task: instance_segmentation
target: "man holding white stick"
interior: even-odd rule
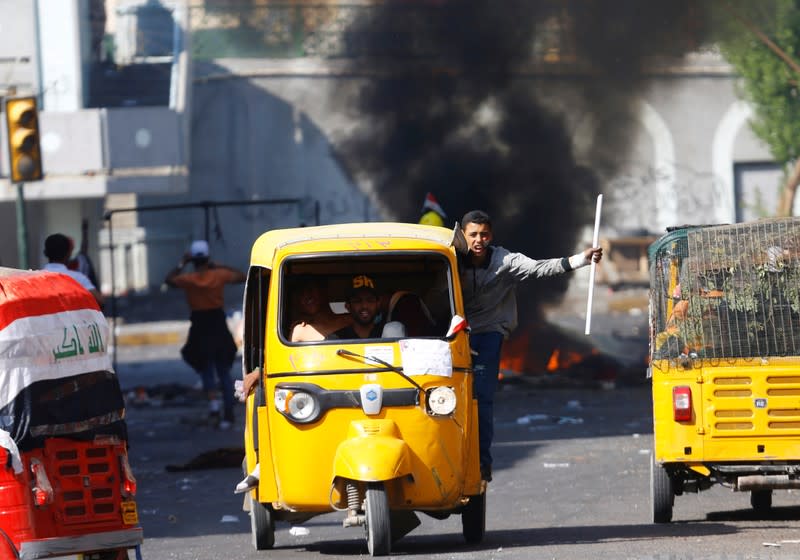
[[[464,215],[461,224],[462,232],[467,242],[468,253],[460,259],[459,270],[466,314],[470,329],[470,343],[473,353],[473,394],[478,401],[480,457],[482,479],[488,482],[492,480],[492,460],[490,449],[493,436],[493,401],[497,383],[502,343],[517,325],[516,287],[519,282],[528,278],[558,275],[600,261],[602,257],[602,247],[592,247],[570,257],[536,260],[519,253],[513,253],[501,247],[492,246],[492,225],[488,214],[480,210],[473,210]]]

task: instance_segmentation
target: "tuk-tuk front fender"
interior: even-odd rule
[[[393,420],[363,420],[352,422],[348,431],[348,438],[339,445],[334,458],[333,473],[334,477],[368,482],[390,480],[407,475],[412,472],[409,446],[401,438],[396,425]]]

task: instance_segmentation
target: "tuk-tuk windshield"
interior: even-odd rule
[[[397,252],[365,255],[345,255],[305,256],[286,259],[281,270],[280,311],[280,336],[286,344],[300,344],[309,340],[297,335],[309,324],[320,332],[325,341],[342,341],[356,339],[387,339],[431,337],[444,337],[454,310],[452,291],[452,274],[449,262],[446,257],[433,251]],[[353,327],[354,322],[367,323],[369,333],[366,337],[358,336]],[[325,317],[321,324],[314,324],[321,317]]]
[[[751,223],[721,226],[689,228],[670,233],[654,244],[651,251],[651,351],[653,359],[676,358],[683,354],[706,358],[751,358],[777,356],[800,356],[800,219],[771,219]]]

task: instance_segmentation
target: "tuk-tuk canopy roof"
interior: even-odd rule
[[[367,222],[272,230],[263,234],[255,241],[251,253],[251,264],[272,269],[274,255],[277,250],[296,244],[320,241],[341,241],[341,250],[353,250],[352,240],[374,240],[378,242],[385,240],[408,240],[407,249],[423,249],[427,247],[451,247],[458,243],[454,240],[456,232],[443,227],[406,223],[384,222]],[[327,243],[325,251],[336,250]]]
[[[651,244],[648,248],[648,258],[650,265],[652,265],[657,254],[665,247],[680,239],[686,239],[690,231],[700,228],[714,227],[717,225],[704,225],[685,225],[672,228],[668,228],[669,231]]]

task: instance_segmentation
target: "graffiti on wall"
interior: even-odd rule
[[[620,231],[661,232],[669,226],[693,223],[707,223],[727,220],[726,210],[721,204],[720,193],[725,193],[724,182],[710,171],[705,171],[682,165],[660,167],[652,164],[634,161],[623,165],[623,171],[607,182],[607,193],[604,197],[604,209],[610,223]],[[675,223],[661,223],[664,219],[663,207],[671,207]]]

